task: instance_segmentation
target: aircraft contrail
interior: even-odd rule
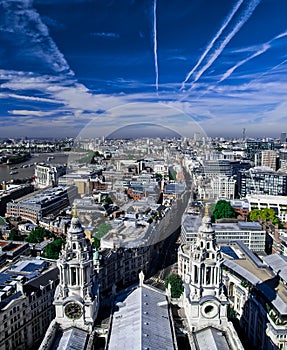
[[[242,60],[237,63],[232,67],[225,72],[222,77],[218,82],[219,83],[223,81],[229,77],[235,70],[244,64],[256,57],[264,53],[269,49],[270,49],[273,42],[287,36],[287,32],[282,32],[282,33],[273,38],[267,42],[261,45],[261,48],[260,48],[254,53],[243,60]]]
[[[220,29],[218,31],[212,40],[208,45],[196,64],[193,68],[187,75],[181,86],[181,90],[185,88],[185,83],[189,80],[192,75],[202,62],[206,56],[212,48],[217,39],[218,39],[224,30],[230,22],[237,11],[243,2],[245,0],[239,0],[230,13],[226,18]]]
[[[222,77],[218,82],[219,83],[220,83],[226,79],[238,68],[249,61],[258,56],[266,52],[271,47],[270,44],[267,43],[261,46],[263,47],[257,51],[253,54],[249,56],[243,60],[240,61],[235,65],[226,71]]]
[[[202,75],[213,63],[218,57],[224,49],[226,46],[234,36],[241,28],[249,18],[250,18],[254,11],[261,1],[262,0],[253,0],[248,6],[246,10],[244,10],[239,21],[233,28],[231,32],[227,35],[221,43],[219,47],[211,56],[208,61],[201,69],[196,75],[193,81],[192,80],[192,84],[191,89],[193,85],[193,84],[199,80]]]
[[[154,0],[153,13],[153,41],[154,47],[153,45],[154,51],[154,56],[155,74],[155,86],[157,93],[158,91],[158,79],[159,81],[158,75],[159,75],[158,71],[158,67],[157,48],[157,25],[156,16],[157,4],[157,0]]]

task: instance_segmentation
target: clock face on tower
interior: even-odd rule
[[[213,318],[217,315],[219,311],[218,306],[214,303],[206,302],[208,303],[204,303],[201,311],[202,315],[206,318]]]
[[[75,302],[70,302],[68,303],[67,303],[64,310],[67,317],[71,319],[77,319],[81,317],[82,315],[82,306],[79,304]]]

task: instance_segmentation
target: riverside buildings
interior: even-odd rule
[[[62,165],[58,165],[46,164],[42,163],[44,164],[37,164],[35,167],[35,172],[34,179],[35,187],[39,189],[48,187],[52,186],[53,187],[58,185],[58,181],[59,177],[65,174],[66,174],[66,166]]]
[[[17,199],[34,191],[34,186],[30,184],[17,185],[15,184],[8,184],[4,181],[0,187],[0,215],[4,215],[6,211],[6,207],[9,202]]]

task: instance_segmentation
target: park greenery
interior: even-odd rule
[[[93,246],[97,251],[100,247],[100,239],[112,229],[112,228],[111,224],[105,222],[101,222],[103,223],[99,224],[98,229],[96,233],[93,237]]]
[[[24,237],[20,235],[19,231],[17,229],[13,228],[12,228],[9,234],[8,239],[12,241],[23,241],[24,239]]]
[[[215,220],[227,218],[236,218],[236,213],[234,209],[231,205],[229,201],[223,200],[218,200],[216,204],[212,213],[212,218]]]
[[[179,298],[182,294],[184,290],[183,283],[180,276],[177,274],[171,274],[167,276],[165,280],[165,288],[168,288],[168,284],[172,285],[171,286],[171,297],[174,298]]]

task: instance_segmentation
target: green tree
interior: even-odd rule
[[[101,239],[107,232],[108,234],[108,231],[112,229],[112,228],[111,224],[104,222],[102,223],[98,226],[98,230],[96,234],[95,235],[96,238]]]
[[[156,182],[157,181],[161,181],[163,177],[162,174],[158,173],[155,173]]]
[[[108,204],[113,204],[113,203],[112,199],[108,196],[106,198],[105,196],[104,202]]]
[[[92,237],[94,238],[93,245],[93,246],[97,251],[100,247],[100,240],[101,239],[97,238],[97,236]]]
[[[52,242],[48,244],[45,248],[44,253],[44,257],[51,259],[57,259],[59,258],[59,254],[61,250],[62,246],[65,242],[65,240],[61,238],[57,238]]]
[[[170,172],[169,170],[169,179],[175,181],[176,179],[177,172],[175,170],[171,170]]]
[[[14,241],[23,241],[23,237],[20,235],[18,230],[14,228],[12,228],[9,234],[8,239]]]
[[[174,298],[179,298],[183,292],[184,290],[183,283],[180,276],[177,274],[171,274],[167,276],[165,280],[165,288],[168,288],[168,284],[172,285],[171,286],[171,297]]]
[[[282,224],[280,220],[275,214],[274,210],[270,208],[265,208],[260,210],[258,209],[254,209],[250,211],[249,216],[249,220],[252,221],[271,222],[275,225],[276,224],[280,227],[282,227]]]
[[[229,201],[221,200],[219,200],[216,204],[212,215],[215,220],[221,219],[224,218],[235,218],[236,216],[235,210],[234,209],[231,205]]]
[[[31,231],[29,235],[26,239],[27,242],[32,243],[38,243],[42,242],[45,238],[47,238],[51,237],[51,233],[43,228],[41,227],[37,227]]]

